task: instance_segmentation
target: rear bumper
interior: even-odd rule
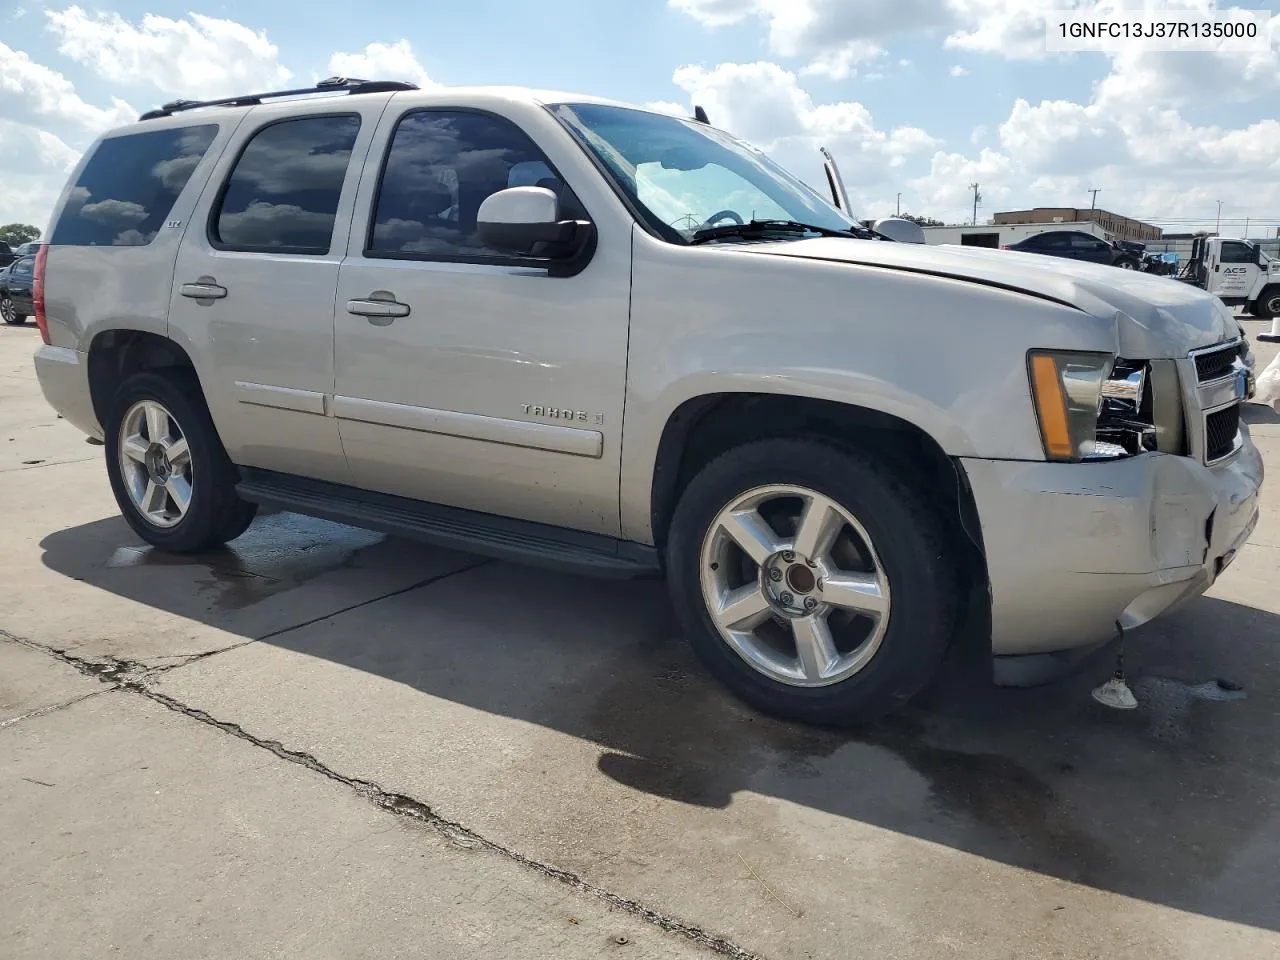
[[[90,436],[103,439],[103,431],[94,412],[88,377],[87,355],[71,348],[42,345],[35,354],[34,365],[41,389],[48,403],[68,422]]]
[[[1206,591],[1248,538],[1258,517],[1258,493],[1264,473],[1260,455],[1242,424],[1243,444],[1230,461],[1209,468],[1188,457],[1152,454],[1109,463],[1066,464],[962,459],[981,522],[991,590],[992,653],[998,656],[1021,656],[1072,651],[1095,646],[1115,636],[1117,623],[1131,630]]]

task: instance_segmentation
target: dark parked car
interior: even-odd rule
[[[1014,244],[1006,245],[1002,249],[1046,255],[1111,265],[1132,270],[1141,270],[1141,262],[1138,257],[1112,243],[1082,231],[1050,231],[1029,237]]]
[[[18,257],[6,241],[0,240],[0,268],[6,267],[13,263]]]
[[[38,251],[40,241],[37,240],[24,243],[19,246],[13,251],[15,258],[29,255],[34,256]]]
[[[6,324],[13,325],[21,324],[34,312],[33,299],[34,256],[25,256],[19,258],[0,271],[0,317]]]

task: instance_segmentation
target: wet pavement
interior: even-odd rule
[[[866,729],[838,733],[767,720],[726,696],[699,668],[678,636],[661,584],[597,582],[451,553],[289,514],[264,516],[228,550],[176,560],[142,546],[116,514],[96,449],[42,407],[15,331],[0,331],[0,433],[42,464],[0,461],[6,543],[0,565],[0,819],[22,824],[21,840],[0,838],[0,955],[64,956],[68,923],[84,945],[119,929],[88,910],[95,888],[41,865],[76,838],[85,861],[112,872],[111,834],[136,852],[111,909],[145,926],[163,903],[229,956],[304,956],[307,941],[247,906],[277,876],[294,911],[333,931],[326,956],[364,955],[341,947],[361,929],[390,955],[405,955],[382,893],[313,863],[316,844],[360,861],[348,869],[421,891],[425,925],[490,924],[485,956],[597,956],[629,946],[639,955],[669,956],[1059,958],[1256,958],[1280,955],[1280,572],[1280,512],[1270,491],[1251,543],[1208,596],[1131,636],[1126,658],[1140,709],[1109,712],[1088,696],[1112,666],[1104,656],[1064,683],[1034,690],[995,690],[960,657],[907,713]],[[193,818],[181,849],[218,892],[202,907],[197,884],[155,893],[172,857],[133,835],[154,829],[143,808],[121,811],[153,788],[182,794]],[[336,836],[283,827],[266,808],[302,790]],[[345,903],[341,921],[294,902],[296,870],[317,870],[317,889]],[[270,834],[241,892],[209,848],[244,857],[243,836]],[[1258,407],[1249,416],[1272,473],[1280,469],[1280,417]],[[103,806],[49,799],[70,770],[81,770],[78,793],[102,792]],[[155,942],[131,941],[138,956],[166,955],[197,942],[170,929]],[[42,919],[24,891],[36,882],[57,893],[64,911]],[[447,853],[459,849],[484,852],[469,887]],[[247,951],[230,918],[244,910],[265,936]],[[519,910],[494,893],[521,878]],[[113,748],[100,730],[118,731],[121,761],[103,764]],[[208,771],[188,761],[206,751],[219,759]],[[439,956],[472,956],[454,940]]]

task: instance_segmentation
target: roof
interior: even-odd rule
[[[311,87],[253,93],[202,101],[176,100],[143,114],[138,120],[144,122],[173,116],[186,112],[219,109],[227,110],[260,105],[265,102],[279,103],[328,101],[341,96],[381,93],[395,93],[403,102],[427,104],[465,98],[480,98],[540,104],[566,102],[599,104],[638,109],[646,109],[632,104],[588,95],[516,86],[431,87],[423,90],[413,84],[397,81],[373,81],[355,78],[331,77]]]

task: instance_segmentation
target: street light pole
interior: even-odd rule
[[[901,216],[901,198],[902,194],[900,191],[897,195],[897,214],[895,215]]]
[[[1215,233],[1220,235],[1221,217],[1221,213],[1223,202],[1222,200],[1217,201],[1218,206],[1217,221]]]

